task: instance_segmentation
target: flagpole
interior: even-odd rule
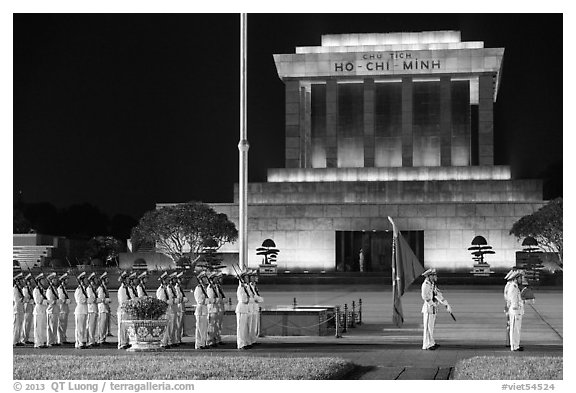
[[[247,244],[247,189],[248,167],[248,154],[249,144],[247,138],[247,112],[246,108],[247,94],[247,73],[246,69],[247,47],[247,16],[245,12],[240,15],[240,49],[240,140],[238,145],[239,153],[239,267],[244,270],[247,266],[248,253]]]

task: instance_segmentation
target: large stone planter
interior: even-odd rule
[[[161,347],[161,341],[164,335],[168,321],[165,319],[161,319],[157,320],[125,320],[126,330],[131,347],[127,351],[162,351],[165,349]]]

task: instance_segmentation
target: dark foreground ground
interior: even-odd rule
[[[503,307],[502,287],[492,286],[443,286],[445,296],[452,306],[457,322],[453,321],[447,313],[441,311],[437,320],[435,336],[441,347],[435,351],[424,351],[420,350],[422,341],[421,303],[419,288],[413,288],[402,297],[405,323],[401,329],[392,325],[391,295],[390,288],[376,285],[301,286],[295,285],[263,285],[261,291],[267,306],[290,305],[295,297],[299,305],[328,304],[342,305],[362,298],[363,308],[363,325],[350,329],[340,339],[333,336],[322,336],[262,337],[259,344],[251,350],[239,352],[235,348],[235,335],[224,336],[225,345],[213,350],[195,351],[192,334],[184,338],[185,345],[168,351],[191,356],[206,355],[283,357],[304,356],[330,356],[341,357],[352,361],[360,366],[351,379],[374,379],[383,380],[406,379],[448,379],[452,375],[454,366],[458,360],[478,356],[563,356],[563,309],[562,288],[549,287],[535,288],[536,304],[526,307],[522,331],[522,341],[525,351],[512,353],[504,344],[505,321]],[[138,354],[117,350],[115,345],[116,337],[108,337],[112,345],[98,349],[76,350],[71,346],[46,349],[34,349],[30,346],[14,348],[14,354],[47,353],[138,356]],[[73,320],[71,315],[68,336],[73,339]],[[234,294],[234,287],[226,287],[227,293]]]

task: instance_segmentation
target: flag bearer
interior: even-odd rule
[[[126,329],[123,323],[125,316],[122,306],[127,301],[132,299],[132,294],[128,287],[126,282],[127,278],[127,274],[124,270],[121,274],[118,279],[121,283],[117,293],[118,303],[117,314],[118,336],[118,349],[128,349],[129,347]]]
[[[60,312],[58,316],[58,327],[57,340],[58,344],[68,344],[67,337],[67,331],[69,312],[69,306],[71,302],[67,290],[67,285],[69,274],[65,273],[59,277],[59,284],[57,288],[58,296],[60,303]]]
[[[21,346],[26,345],[21,342],[22,338],[22,331],[24,323],[24,295],[22,289],[23,275],[20,271],[13,279],[13,346]]]
[[[434,328],[439,304],[442,304],[446,306],[448,312],[451,313],[452,311],[451,307],[443,297],[442,293],[438,289],[436,285],[437,277],[436,269],[428,269],[422,274],[425,278],[421,288],[421,296],[424,301],[422,309],[424,330],[423,335],[423,344],[422,349],[427,350],[435,350],[440,346],[434,342]]]
[[[48,284],[48,288],[46,292],[46,296],[48,301],[47,310],[47,346],[60,345],[58,342],[58,325],[60,310],[60,304],[61,302],[57,292],[56,287],[59,284],[57,274],[53,272],[46,277]]]
[[[196,302],[195,316],[196,322],[195,345],[195,349],[207,349],[208,347],[208,305],[210,301],[207,291],[208,281],[206,272],[202,271],[197,275],[198,283],[194,290],[194,298]]]
[[[88,300],[88,295],[86,289],[86,272],[82,272],[77,276],[78,286],[75,291],[75,299],[76,305],[74,315],[75,313],[75,348],[79,349],[83,349],[87,348],[86,344],[87,340]]]
[[[44,275],[45,274],[41,273],[35,277],[37,285],[34,289],[33,294],[34,302],[35,304],[33,312],[34,318],[34,348],[47,348],[47,315],[46,311],[48,303],[45,292]]]
[[[99,345],[103,345],[107,344],[106,339],[108,335],[110,312],[110,305],[111,301],[108,290],[107,286],[109,279],[106,271],[99,276],[100,284],[97,289],[98,318],[98,323],[97,342]]]
[[[30,340],[30,336],[32,331],[33,323],[33,312],[35,305],[33,294],[33,288],[31,285],[31,281],[33,281],[33,277],[31,273],[28,273],[24,279],[25,282],[22,291],[24,298],[24,312],[22,333],[22,337],[20,342],[27,344],[34,344]]]
[[[159,278],[160,284],[156,292],[156,297],[161,300],[165,301],[168,305],[166,313],[167,325],[164,336],[161,341],[161,347],[166,349],[170,349],[173,342],[174,334],[174,299],[171,290],[167,287],[168,273],[164,272]]]
[[[264,300],[262,296],[261,296],[257,287],[258,277],[258,273],[256,270],[252,270],[249,276],[250,280],[250,287],[254,298],[253,309],[253,317],[251,322],[250,329],[251,344],[255,345],[260,332],[260,307]]]
[[[236,314],[237,320],[237,348],[241,350],[249,349],[252,347],[250,344],[249,330],[250,322],[249,318],[250,308],[251,291],[248,287],[247,281],[248,277],[246,272],[241,272],[239,278],[239,283],[236,294],[237,298]]]

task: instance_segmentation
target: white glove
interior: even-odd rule
[[[447,312],[452,313],[452,309],[450,305],[448,303],[446,306]]]

